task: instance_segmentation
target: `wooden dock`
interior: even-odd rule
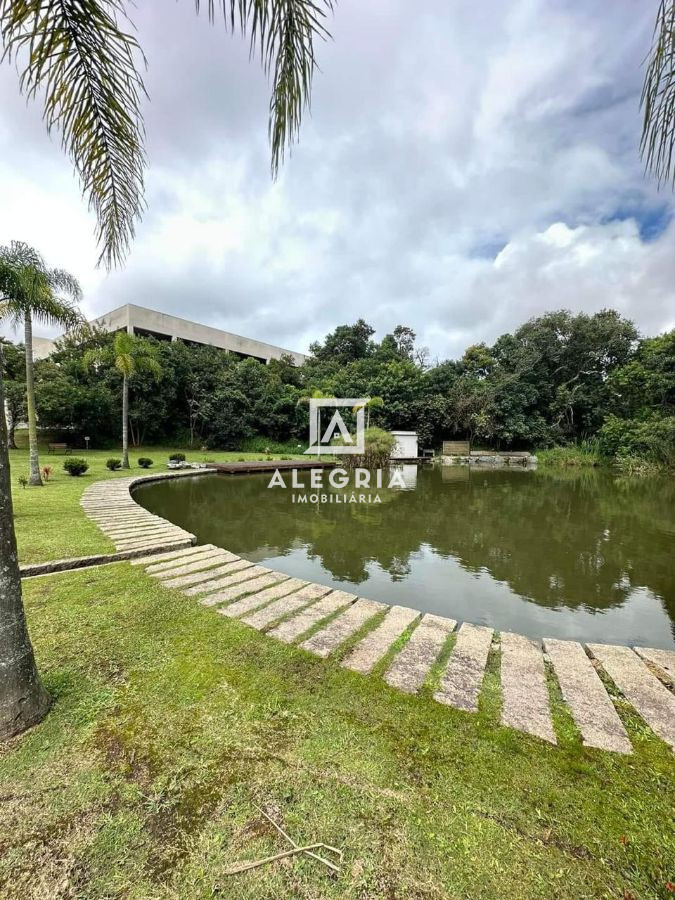
[[[292,469],[303,470],[334,467],[336,463],[332,461],[310,460],[251,460],[242,462],[220,463],[208,463],[206,467],[223,474],[234,474],[264,472],[272,472],[276,470],[288,470]]]

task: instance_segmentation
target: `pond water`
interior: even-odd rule
[[[618,478],[609,472],[596,470],[571,471],[479,470],[460,467],[404,466],[405,488],[379,489],[381,504],[294,504],[293,494],[310,494],[310,490],[268,489],[270,474],[186,478],[143,485],[134,494],[143,506],[196,534],[200,543],[212,543],[288,574],[381,601],[525,634],[675,649],[675,483],[671,480]],[[309,488],[309,472],[298,473]]]

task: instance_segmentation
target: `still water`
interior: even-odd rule
[[[391,604],[400,604],[466,621],[531,635],[675,648],[675,484],[673,480],[619,478],[606,471],[480,471],[462,467],[404,466],[406,488],[380,489],[381,503],[297,505],[291,496],[311,491],[269,488],[270,474],[186,478],[146,485],[136,489],[135,498],[146,508],[195,533],[200,543],[212,543],[288,574]],[[309,472],[298,473],[309,487]]]

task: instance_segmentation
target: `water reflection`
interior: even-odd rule
[[[675,647],[675,573],[673,567],[675,485],[671,481],[622,479],[594,470],[577,472],[477,471],[472,469],[405,466],[403,476],[407,489],[380,490],[381,505],[318,504],[305,506],[292,503],[291,490],[268,489],[269,475],[185,479],[145,486],[136,493],[140,503],[197,534],[201,542],[212,542],[256,561],[264,561],[289,574],[356,591],[361,595],[527,633]]]

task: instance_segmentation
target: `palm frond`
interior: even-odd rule
[[[135,224],[143,210],[144,135],[140,107],[144,86],[136,64],[138,57],[145,61],[135,37],[119,26],[126,17],[121,0],[0,0],[0,28],[5,49],[3,57],[25,59],[20,78],[21,89],[32,99],[40,92],[44,94],[43,116],[49,131],[57,130],[80,178],[82,189],[97,217],[97,238],[101,251],[99,259],[108,268],[122,261],[135,234]]]
[[[67,330],[76,326],[82,318],[78,309],[70,302],[55,295],[49,290],[40,293],[30,304],[30,311],[33,319],[37,320],[49,325],[58,325],[63,327]]]
[[[138,372],[146,372],[152,375],[155,381],[160,381],[163,375],[163,371],[158,361],[151,356],[140,355],[134,358],[135,370]]]
[[[673,155],[675,140],[675,0],[660,0],[652,45],[649,55],[641,99],[641,107],[643,111],[643,126],[640,148],[647,170],[657,178],[659,184],[670,182],[675,186],[675,169]]]
[[[272,154],[271,161],[272,175],[276,177],[287,148],[297,140],[303,112],[310,104],[312,80],[316,65],[313,42],[318,38],[324,40],[330,37],[325,22],[326,16],[335,8],[332,0],[233,0],[195,0],[197,12],[205,4],[210,21],[215,21],[217,7],[221,10],[227,30],[233,32],[238,26],[243,34],[249,34],[251,54],[259,56],[265,74],[272,77],[272,92],[269,107],[269,123],[268,128]]]
[[[82,291],[78,280],[73,275],[62,269],[55,269],[48,270],[48,275],[50,283],[53,289],[66,293],[70,297],[77,303],[82,299]]]

